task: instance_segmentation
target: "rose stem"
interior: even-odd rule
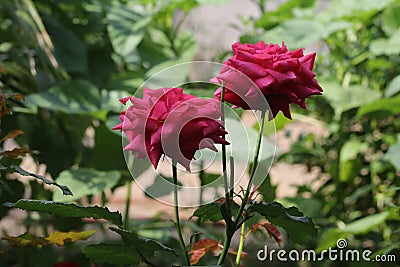
[[[226,147],[223,143],[222,146],[222,165],[224,181],[225,191],[226,206],[228,211],[228,214],[231,215],[231,202],[230,198],[231,194],[229,190],[228,179],[227,180],[226,169]],[[233,234],[228,224],[226,224],[225,238],[222,251],[217,264],[220,265],[222,264],[228,251],[231,241]],[[225,94],[225,90],[224,83],[222,83],[221,88],[220,106],[221,112],[221,120],[223,124],[224,128],[225,126],[224,100]]]
[[[241,228],[240,241],[237,253],[235,265],[233,266],[238,267],[240,266],[241,258],[242,253],[244,245],[246,239],[245,237],[246,223],[243,223]]]
[[[124,224],[123,224],[125,229],[128,229],[129,217],[129,210],[131,198],[131,188],[132,180],[128,180],[130,181],[126,182],[127,195],[126,196],[126,202],[125,213]]]
[[[266,113],[265,111],[262,111],[261,116],[261,123],[256,146],[255,154],[253,160],[252,168],[251,169],[249,181],[240,207],[235,219],[234,225],[237,226],[242,215],[244,208],[247,203],[250,192],[252,182],[258,163],[259,153],[261,146],[262,137],[264,128]],[[227,235],[227,239],[226,237],[224,244],[224,247],[219,259],[218,264],[222,264],[227,253],[232,237],[232,235]],[[245,227],[245,223],[243,223],[242,228]],[[239,256],[237,257],[241,257],[241,253],[237,255]]]
[[[226,203],[229,214],[231,214],[230,203],[229,185],[226,170],[227,172],[226,152],[226,145],[222,143],[222,166],[224,182],[225,192]],[[221,87],[222,87],[220,103],[221,116],[221,120],[224,128],[225,128],[225,120],[224,103],[225,90],[223,82]],[[222,136],[223,139],[225,139],[225,136]]]
[[[236,224],[240,218],[245,206],[248,201],[248,198],[250,193],[252,181],[253,180],[258,163],[259,153],[261,145],[262,137],[264,128],[265,120],[266,115],[265,112],[262,112],[261,117],[261,121],[260,130],[259,130],[257,143],[256,150],[251,170],[250,175],[249,181],[245,194],[235,221],[235,225]],[[246,229],[246,222],[243,222],[241,229],[240,241],[238,249],[238,251],[236,259],[235,266],[236,267],[240,266],[241,259],[242,257],[242,253],[244,245],[246,238],[244,234]]]
[[[186,246],[184,242],[181,230],[179,215],[178,196],[178,189],[177,170],[176,163],[173,159],[172,164],[173,179],[174,187],[174,212],[176,223],[176,229],[178,236],[179,242],[183,253],[185,257],[186,265],[190,267],[190,260],[186,250]]]

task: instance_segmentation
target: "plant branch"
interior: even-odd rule
[[[178,186],[176,162],[173,159],[172,164],[173,179],[174,187],[174,210],[176,230],[177,232],[180,245],[185,258],[186,265],[190,267],[190,260],[186,250],[186,246],[183,238],[181,228],[179,215],[178,196]]]

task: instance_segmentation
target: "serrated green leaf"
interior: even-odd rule
[[[145,258],[150,259],[154,258],[155,254],[155,252],[159,252],[160,251],[175,254],[173,255],[178,256],[178,254],[172,249],[163,245],[158,242],[154,240],[142,237],[137,235],[136,233],[121,229],[113,227],[110,227],[111,230],[121,235],[125,244],[128,245],[133,246],[138,250],[140,254],[144,256]]]
[[[104,219],[108,221],[117,225],[122,225],[122,215],[118,212],[111,212],[108,208],[104,207],[94,206],[83,207],[72,203],[66,204],[68,203],[55,202],[51,201],[31,200],[22,199],[14,203],[4,203],[5,206],[12,208],[18,208],[23,210],[32,211],[36,211],[51,214],[56,216],[65,217],[93,218],[96,219]]]
[[[190,217],[198,217],[201,223],[203,223],[209,221],[216,222],[224,219],[221,212],[221,203],[212,202],[207,204],[203,205],[196,210],[194,212],[192,216]],[[232,203],[232,214],[236,215],[239,210],[239,206],[235,203]]]
[[[108,171],[108,172],[85,168],[80,168],[75,170],[66,170],[60,173],[60,174],[56,180],[64,184],[68,184],[70,188],[74,193],[73,197],[66,197],[57,192],[54,192],[53,197],[53,201],[72,201],[88,195],[97,195],[101,193],[106,189],[110,189],[117,184],[121,176],[119,171]]]
[[[38,179],[49,185],[53,185],[56,186],[62,190],[62,193],[63,195],[72,196],[73,194],[69,188],[67,186],[56,183],[58,182],[52,181],[50,180],[41,175],[35,174],[27,171],[23,169],[19,166],[11,164],[8,168],[13,169],[18,173],[21,175],[26,176],[30,176]]]
[[[273,224],[282,227],[287,233],[289,237],[294,241],[300,243],[304,243],[308,242],[311,238],[315,237],[317,233],[317,229],[311,219],[305,216],[295,207],[285,208],[280,203],[276,202],[268,203],[261,203],[256,203],[250,207],[249,212],[254,212],[259,214],[263,216]]]
[[[136,250],[134,246],[130,246],[114,244],[108,244],[103,243],[99,244],[91,245],[85,247],[83,250],[83,253],[94,262],[97,263],[123,264],[140,264],[143,260],[139,254]]]

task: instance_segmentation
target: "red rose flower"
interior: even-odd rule
[[[113,128],[124,131],[130,143],[123,149],[129,150],[136,154],[136,158],[145,158],[147,155],[155,169],[160,159],[163,154],[168,156],[189,170],[190,160],[191,162],[197,149],[207,148],[217,151],[213,143],[230,144],[221,137],[227,133],[223,128],[221,122],[216,119],[221,115],[218,101],[211,99],[207,100],[183,93],[183,89],[179,88],[163,88],[155,90],[145,88],[143,92],[143,99],[132,97],[122,98],[120,101],[125,104],[129,100],[133,105],[120,115],[121,123]]]
[[[286,117],[291,118],[289,104],[294,103],[305,109],[306,108],[305,99],[312,95],[321,94],[322,90],[315,78],[315,74],[312,72],[316,53],[305,55],[303,53],[303,49],[289,51],[283,42],[281,46],[274,44],[266,44],[262,41],[255,44],[242,44],[238,42],[232,45],[234,56],[225,61],[224,66],[220,71],[220,75],[212,79],[211,81],[218,84],[224,83],[225,91],[225,100],[233,105],[247,109],[266,109],[260,103],[259,98],[262,94],[265,98],[269,105],[270,119],[274,118],[280,110],[281,110]],[[216,97],[220,98],[222,89],[220,87],[215,93]],[[249,78],[252,82],[247,81]]]

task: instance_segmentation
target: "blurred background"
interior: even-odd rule
[[[400,133],[400,0],[294,0],[284,1],[262,0],[169,0],[165,1],[145,0],[2,0],[0,4],[0,70],[1,108],[6,112],[5,99],[11,111],[1,118],[1,138],[18,129],[24,133],[2,139],[0,194],[0,204],[24,198],[74,202],[84,204],[100,204],[128,215],[130,227],[145,236],[172,244],[176,241],[171,235],[171,208],[146,196],[132,180],[123,156],[120,134],[110,129],[118,123],[118,115],[124,108],[117,99],[130,95],[150,76],[170,66],[195,60],[222,62],[232,54],[230,46],[236,41],[247,42],[285,43],[289,49],[305,48],[305,53],[318,52],[315,67],[318,81],[325,93],[308,101],[308,111],[292,107],[294,120],[289,120],[280,115],[275,120],[278,154],[271,171],[259,190],[265,201],[277,200],[287,206],[295,205],[320,227],[319,236],[303,247],[285,238],[283,245],[285,249],[313,249],[320,251],[335,246],[338,238],[346,238],[349,248],[359,250],[369,249],[378,254],[396,255],[399,261],[400,235]],[[54,216],[12,210],[0,206],[0,229],[3,235],[18,235],[28,232],[44,234],[54,229],[75,230],[107,227],[78,219],[61,219]],[[91,266],[78,245],[62,247],[22,248],[11,246],[7,240],[1,240],[0,266],[53,266],[56,260],[73,259],[82,266]],[[256,258],[257,251],[271,241],[265,232],[253,234],[246,245],[247,257],[243,266],[266,266]],[[47,186],[37,179],[19,175],[21,171],[3,166],[15,166],[70,187],[74,197],[63,197],[58,188]],[[325,262],[284,263],[288,266],[354,266],[357,262]],[[189,88],[191,93],[201,96],[211,96],[216,88],[203,84]],[[202,234],[222,239],[221,229],[206,227]],[[191,75],[200,75],[188,72],[176,72],[174,78],[183,82]],[[187,233],[199,231],[199,224],[186,220]],[[373,262],[367,266],[397,266],[398,262]],[[166,257],[159,261],[158,266],[170,266]],[[192,210],[185,210],[181,212],[186,219],[192,214]],[[208,255],[200,262],[205,264],[214,257]],[[265,136],[271,136],[271,127],[266,127]],[[105,233],[96,238],[113,239]],[[279,266],[284,264],[272,261],[269,266]],[[149,166],[142,166],[144,175]],[[244,118],[249,114],[238,112]],[[87,242],[97,242],[95,237]]]

